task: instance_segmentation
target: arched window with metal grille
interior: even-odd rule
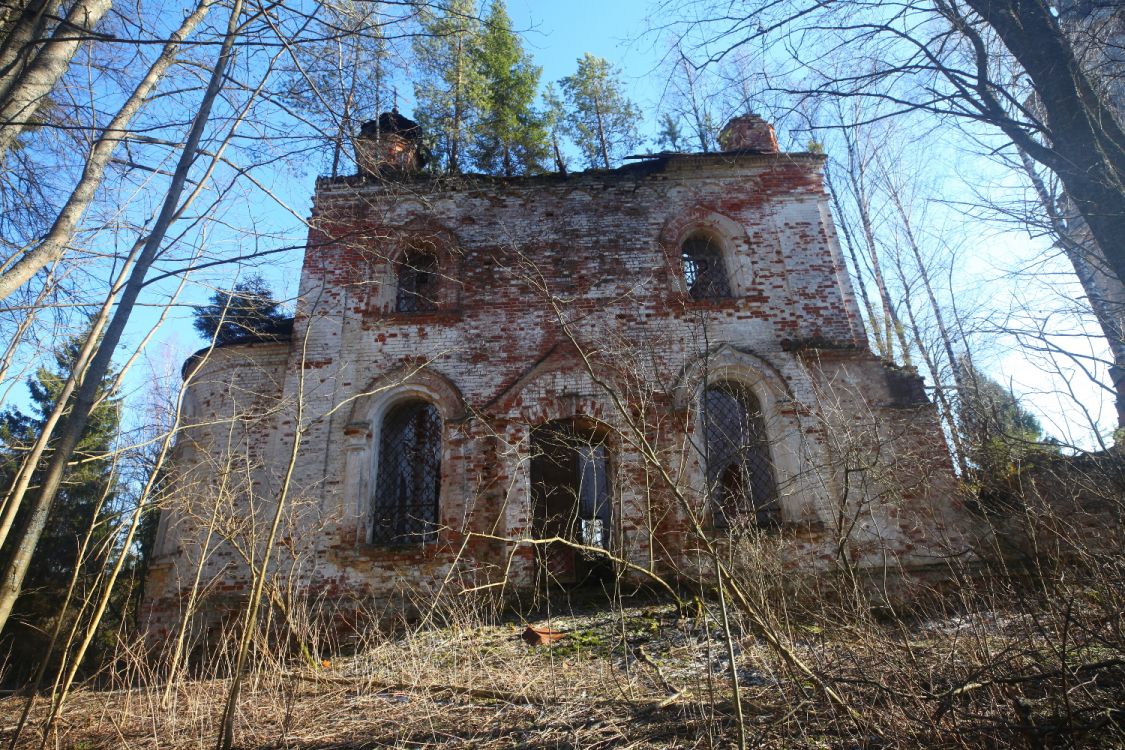
[[[397,282],[396,311],[402,313],[426,312],[438,309],[439,264],[435,254],[428,252],[409,251],[404,255],[399,265]]]
[[[368,537],[370,543],[385,545],[428,543],[435,540],[437,535],[441,473],[441,443],[442,419],[436,407],[424,401],[412,400],[393,407],[382,420],[379,439],[378,467],[371,509]]]
[[[694,232],[681,244],[681,261],[688,292],[693,299],[727,298],[731,296],[731,288],[723,258],[722,247],[716,239],[706,232]]]
[[[780,519],[777,483],[760,403],[756,396],[746,388],[734,382],[723,382],[709,386],[704,392],[702,414],[705,437],[707,487],[713,525],[722,528],[776,525]]]

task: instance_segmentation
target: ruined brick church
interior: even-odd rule
[[[965,550],[951,461],[933,408],[916,373],[887,365],[871,352],[832,222],[818,153],[780,153],[772,126],[754,115],[735,118],[722,132],[720,153],[655,153],[616,169],[507,178],[479,175],[436,176],[423,170],[418,126],[395,112],[365,125],[356,142],[359,175],[318,179],[293,329],[201,351],[185,363],[184,419],[146,591],[149,630],[162,630],[189,613],[234,607],[245,595],[280,498],[285,504],[271,567],[274,597],[295,592],[317,607],[386,611],[469,590],[506,594],[571,587],[608,578],[691,580],[708,544],[727,550],[767,537],[786,566],[825,569],[838,564],[896,572],[937,568]]]

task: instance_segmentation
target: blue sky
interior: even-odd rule
[[[577,58],[587,51],[619,65],[628,93],[646,116],[645,136],[652,137],[661,90],[660,58],[667,45],[656,34],[645,34],[653,0],[574,0],[568,4],[535,0],[507,0],[515,28],[524,34],[526,47],[543,70],[543,84],[574,73]],[[1005,307],[1048,305],[1049,292],[1022,287],[1005,275],[1008,269],[1041,255],[1045,248],[1017,232],[1000,231],[994,226],[968,224],[964,218],[946,209],[934,209],[933,220],[957,225],[967,244],[959,249],[965,260],[953,283],[967,305],[985,302],[1003,311]],[[986,368],[1027,396],[1053,433],[1062,434],[1072,405],[1052,395],[1060,384],[1057,378],[1047,377],[1041,365],[1007,343],[1000,342],[981,354]],[[243,201],[224,206],[225,219],[233,226],[274,229],[282,239],[265,242],[299,244],[305,232],[299,220],[256,191],[247,190]],[[918,143],[918,152],[931,179],[942,186],[938,192],[950,199],[968,199],[972,197],[957,180],[958,173],[986,174],[990,168],[945,143]],[[311,203],[314,179],[321,166],[311,163],[297,163],[257,174],[300,217],[306,216]],[[191,328],[189,310],[181,307],[174,315],[173,325],[162,331],[148,356],[178,358],[201,345]],[[261,270],[282,296],[291,298],[296,292],[300,268],[299,250],[273,257]],[[1075,376],[1069,384],[1090,407],[1108,416],[1104,394]],[[184,302],[197,303],[206,299],[209,291],[206,285],[188,290]],[[214,285],[227,286],[233,280],[233,269],[207,279]],[[139,340],[150,316],[140,316],[133,326],[133,340]],[[409,94],[401,90],[410,84],[400,82],[400,97],[409,114]],[[133,388],[142,388],[143,367],[133,382]],[[220,230],[211,241],[224,242]]]
[[[646,17],[651,3],[647,0],[574,0],[568,2],[552,2],[541,0],[509,0],[508,8],[515,28],[524,32],[525,44],[543,70],[543,81],[555,81],[574,72],[577,58],[586,52],[608,59],[621,67],[636,99],[649,99],[656,95],[657,89],[651,82],[650,74],[658,61],[656,36],[641,38],[646,26]]]

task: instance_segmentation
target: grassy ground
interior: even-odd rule
[[[732,698],[732,673],[737,675],[748,747],[1125,747],[1125,660],[1105,636],[1116,624],[1095,609],[1061,623],[1050,607],[1038,616],[995,610],[892,617],[836,619],[829,611],[795,620],[779,613],[778,628],[794,656],[847,701],[844,708],[825,698],[825,691],[757,633],[735,621],[729,641],[713,603],[687,617],[667,603],[644,601],[628,604],[556,604],[552,612],[485,623],[467,616],[390,635],[371,634],[350,656],[327,656],[316,667],[300,660],[262,662],[247,682],[235,733],[240,748],[470,747],[475,748],[706,748],[734,746],[739,733]],[[161,708],[162,686],[134,671],[129,689],[84,688],[72,695],[49,745],[62,748],[212,748],[228,682],[215,679],[185,680],[176,685],[171,703]],[[556,645],[532,647],[520,638],[526,623],[567,632]],[[19,746],[38,747],[48,702],[40,700]],[[24,699],[12,696],[0,701],[1,728],[9,737]]]

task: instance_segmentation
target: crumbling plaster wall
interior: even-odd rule
[[[172,478],[160,495],[161,511],[145,592],[148,627],[154,634],[170,628],[179,618],[185,603],[180,596],[197,579],[211,596],[240,598],[250,585],[245,553],[269,522],[281,476],[275,458],[288,438],[277,429],[277,416],[284,408],[280,400],[289,359],[289,342],[216,348],[195,354],[184,366],[185,389],[181,415],[181,430],[169,459]]]
[[[304,498],[289,538],[302,582],[329,600],[421,597],[506,577],[510,586],[528,585],[534,573],[533,553],[510,542],[530,533],[528,444],[532,426],[577,415],[604,423],[611,442],[618,552],[639,565],[675,566],[693,544],[684,499],[703,517],[702,465],[692,445],[699,394],[705,382],[733,378],[753,389],[763,403],[786,524],[793,529],[793,563],[832,560],[841,516],[858,516],[847,552],[858,564],[886,564],[889,555],[919,565],[962,543],[949,512],[956,507],[951,469],[934,413],[915,376],[896,374],[871,356],[828,212],[818,156],[797,154],[726,154],[674,158],[615,171],[509,180],[479,177],[381,182],[360,178],[319,181],[301,283],[301,301],[278,400],[281,412],[259,433],[267,467],[283,465],[296,428],[294,404],[303,400],[302,444],[294,474],[295,497]],[[366,545],[365,512],[371,488],[380,417],[396,400],[420,395],[439,407],[444,423],[439,543],[399,549]],[[678,250],[685,236],[701,229],[720,239],[733,293],[730,299],[695,300],[687,293]],[[394,313],[396,263],[412,247],[437,254],[442,268],[438,311]],[[667,466],[648,466],[629,434],[636,411]],[[237,588],[236,565],[216,555],[207,572]],[[260,350],[267,379],[276,379],[275,351]],[[222,371],[233,382],[261,377],[248,368]],[[177,587],[169,576],[163,592],[172,598]]]

